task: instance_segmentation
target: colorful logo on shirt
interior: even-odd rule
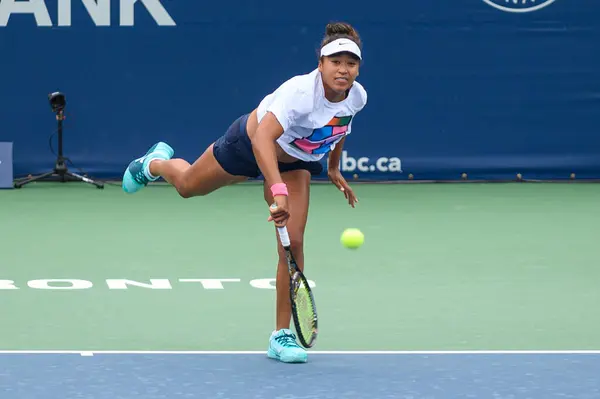
[[[352,116],[346,116],[342,117],[335,117],[323,127],[318,129],[315,129],[311,135],[305,138],[295,140],[291,143],[301,150],[309,154],[321,154],[329,152],[332,145],[333,145],[342,139],[347,132]]]

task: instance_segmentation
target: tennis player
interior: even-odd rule
[[[326,33],[321,45],[317,68],[308,74],[292,77],[263,99],[255,110],[240,117],[192,164],[182,159],[173,159],[174,151],[167,143],[160,142],[151,147],[145,155],[132,161],[124,173],[122,187],[126,193],[134,193],[162,176],[184,198],[207,195],[217,189],[263,175],[264,181],[264,197],[270,213],[267,219],[277,226],[287,226],[293,252],[300,269],[304,268],[303,241],[309,206],[309,186],[311,177],[324,171],[320,160],[328,153],[328,178],[342,191],[350,206],[354,207],[358,199],[338,169],[344,141],[351,131],[353,118],[367,103],[367,92],[356,80],[361,62],[361,40],[353,27],[346,23],[331,23],[326,26]],[[295,334],[290,330],[291,308],[289,297],[289,276],[284,250],[277,239],[279,257],[276,282],[276,329],[271,333],[267,355],[284,362],[307,362],[307,352],[297,344]]]

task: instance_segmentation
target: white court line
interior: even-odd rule
[[[570,355],[600,355],[600,350],[469,350],[425,351],[421,350],[409,351],[376,351],[372,350],[360,351],[318,351],[309,350],[310,355],[518,355],[522,354],[545,355],[559,354]],[[265,355],[267,351],[181,351],[157,350],[139,351],[133,350],[129,351],[125,350],[121,351],[117,350],[100,350],[96,351],[90,350],[0,350],[0,355],[15,354],[30,355],[53,354],[63,355],[70,354],[77,354],[83,356],[106,355]]]

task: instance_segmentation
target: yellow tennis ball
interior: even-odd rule
[[[364,235],[359,229],[353,228],[349,228],[344,230],[341,236],[341,244],[347,248],[355,249],[360,247],[364,242]]]

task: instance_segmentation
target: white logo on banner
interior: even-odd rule
[[[556,0],[482,0],[491,6],[503,11],[508,12],[516,13],[523,12],[530,12],[538,10],[551,4]]]
[[[343,172],[354,172],[358,171],[363,172],[382,172],[386,173],[391,172],[397,172],[402,173],[402,163],[400,158],[396,157],[381,157],[373,159],[366,157],[359,157],[357,158],[349,156],[347,151],[342,151],[339,168]],[[327,159],[327,167],[329,161]]]
[[[32,15],[38,27],[50,27],[54,26],[48,9],[45,0],[0,0],[0,27],[6,27],[12,14],[28,14]],[[119,0],[119,26],[134,26],[134,8],[136,1],[143,5],[158,26],[175,26],[176,24],[171,16],[161,3],[161,0]],[[111,26],[111,0],[75,0],[82,2],[86,10],[93,22],[96,26]],[[71,26],[71,6],[72,0],[58,0],[57,5],[57,22],[56,26]]]

